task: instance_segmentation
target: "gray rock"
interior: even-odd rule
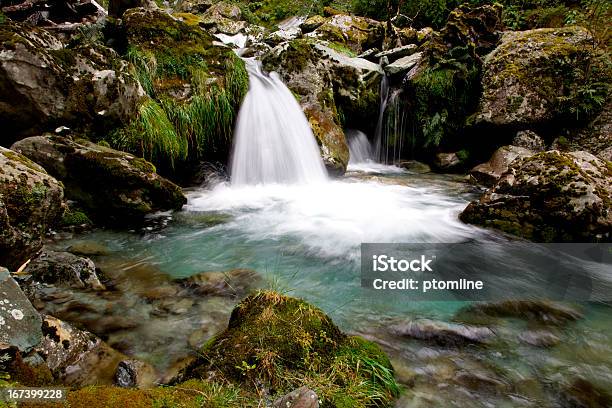
[[[383,57],[387,57],[391,63],[401,58],[409,56],[415,53],[418,48],[416,44],[409,44],[404,46],[380,52],[375,55],[375,58],[379,59]]]
[[[139,360],[130,359],[128,360],[124,360],[119,363],[115,375],[115,384],[120,387],[125,388],[150,388],[154,386],[158,376],[157,375],[153,367]]]
[[[409,321],[390,326],[390,332],[399,336],[409,337],[434,343],[443,346],[459,346],[467,344],[476,344],[485,343],[494,337],[494,333],[491,329],[483,327],[475,327],[464,325],[454,324],[424,319]]]
[[[126,360],[126,356],[114,350],[100,339],[91,333],[77,329],[69,324],[51,316],[44,315],[42,325],[44,337],[35,350],[43,356],[47,365],[55,377],[61,380],[63,384],[81,387],[88,385],[111,385],[114,381],[114,374],[120,361]]]
[[[534,132],[529,130],[525,130],[517,132],[517,133],[512,142],[512,145],[520,147],[531,150],[535,153],[541,152],[546,150],[546,146],[544,140]]]
[[[612,184],[609,164],[586,152],[563,153],[558,151],[548,151],[523,159],[514,161],[506,174],[477,201],[471,202],[459,217],[465,222],[499,229],[509,233],[533,240],[547,242],[573,242],[610,241],[612,228]]]
[[[47,230],[57,222],[63,213],[62,205],[64,193],[62,185],[41,167],[22,155],[10,150],[0,147],[0,265],[4,265],[16,271],[20,266],[42,248],[42,241]]]
[[[24,139],[14,144],[13,148],[39,164],[64,183],[67,198],[77,201],[94,218],[101,223],[137,223],[147,214],[159,211],[180,209],[186,200],[180,188],[171,182],[156,174],[154,166],[145,160],[127,153],[108,148],[86,141],[75,142],[69,139],[57,136],[38,136]]]
[[[470,174],[477,183],[487,186],[493,186],[508,170],[510,165],[514,160],[532,156],[534,152],[525,148],[516,146],[503,146],[494,152],[490,160],[487,162],[474,167],[470,172]]]
[[[80,289],[86,289],[101,290],[105,288],[97,276],[95,264],[90,259],[77,256],[68,252],[59,252],[44,250],[39,256],[31,261],[24,270],[24,273],[30,274],[36,281],[57,285]]]
[[[286,395],[279,398],[273,402],[272,406],[275,408],[319,408],[318,395],[313,391],[306,387],[302,387],[293,391]]]
[[[240,9],[237,5],[222,1],[214,4],[203,13],[201,17],[200,24],[212,33],[221,33],[230,35],[234,35],[245,31],[247,27],[247,23],[242,20],[242,13]]]
[[[390,75],[394,75],[403,73],[407,72],[417,65],[423,56],[423,52],[418,52],[413,54],[399,59],[390,64],[385,66],[385,71]]]
[[[129,72],[128,63],[120,59],[116,51],[94,42],[68,49],[58,40],[46,31],[10,21],[3,24],[3,30],[10,41],[4,41],[0,49],[0,126],[3,130],[0,143],[7,146],[20,138],[56,128],[60,124],[74,129],[109,128],[128,122],[135,114],[144,96],[144,91],[136,79]]]
[[[12,347],[16,347],[20,352],[24,353],[28,352],[40,342],[42,338],[41,324],[42,320],[38,312],[36,311],[18,285],[8,272],[4,271],[0,271],[0,342]]]

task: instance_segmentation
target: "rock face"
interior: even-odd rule
[[[156,3],[152,0],[109,0],[108,5],[108,9],[109,15],[119,18],[123,15],[125,11],[129,9],[134,8],[142,7],[148,9],[156,9],[157,7]]]
[[[0,270],[0,342],[16,348],[23,353],[30,351],[33,347],[40,343],[42,336],[40,315],[33,307],[14,279],[10,276],[8,272]]]
[[[563,150],[576,150],[581,149],[589,152],[603,160],[612,161],[612,98],[608,98],[607,102],[598,116],[593,119],[587,126],[572,137],[568,138]]]
[[[128,65],[118,57],[114,51],[99,44],[79,44],[70,49],[46,31],[13,22],[5,22],[0,27],[0,126],[3,130],[0,145],[8,146],[20,137],[29,136],[64,125],[73,128],[91,128],[95,130],[104,131],[126,121],[135,114],[144,94],[140,85],[128,72]]]
[[[570,27],[555,29],[548,28],[519,32],[505,32],[500,45],[486,57],[482,83],[484,87],[476,122],[504,126],[515,126],[550,123],[568,116],[570,105],[577,103],[575,97],[576,89],[585,79],[585,62],[592,58],[591,36],[587,30],[579,27]],[[576,69],[561,68],[558,61],[563,61],[564,66],[572,66]]]
[[[76,142],[69,139],[56,136],[39,136],[20,140],[12,148],[39,163],[64,183],[67,197],[78,202],[100,223],[137,222],[147,214],[155,211],[176,210],[180,209],[186,200],[178,186],[156,174],[154,166],[146,161],[131,155],[85,141]]]
[[[534,154],[534,152],[526,148],[510,145],[512,146],[504,146],[495,151],[489,161],[473,168],[470,172],[470,176],[478,183],[489,187],[495,184],[503,174],[507,172],[510,165],[515,159],[528,157]]]
[[[512,142],[512,145],[524,148],[532,151],[536,153],[542,152],[546,150],[546,146],[544,140],[534,132],[529,130],[524,131],[518,131]]]
[[[578,241],[576,242],[610,241],[612,228],[612,185],[610,181],[612,173],[609,162],[605,162],[586,152],[563,153],[556,151],[547,151],[512,163],[507,173],[477,201],[473,202],[461,213],[460,218],[465,222],[495,228],[536,241],[551,242]]]
[[[330,48],[323,43],[305,39],[298,39],[279,45],[263,57],[264,68],[268,71],[276,71],[298,99],[310,123],[321,149],[326,166],[332,174],[343,174],[349,161],[349,151],[339,114],[340,110],[347,121],[358,127],[362,123],[366,129],[376,120],[379,103],[379,87],[382,71],[379,66],[364,59],[354,58]]]
[[[0,265],[4,265],[12,269],[16,269],[38,251],[42,246],[42,240],[48,228],[57,222],[62,213],[63,189],[60,183],[55,179],[47,174],[44,169],[27,158],[13,151],[0,147]]]
[[[81,289],[86,288],[96,290],[104,289],[96,273],[96,269],[94,263],[90,259],[77,256],[67,252],[43,251],[41,255],[31,261],[24,270],[24,272],[31,275],[36,281],[63,286]]]

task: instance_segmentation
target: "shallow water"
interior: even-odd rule
[[[402,320],[424,318],[451,321],[464,302],[418,302],[400,297],[371,297],[360,286],[360,263],[359,250],[361,242],[461,242],[466,240],[508,242],[508,237],[461,223],[456,216],[477,194],[474,188],[450,176],[412,174],[397,168],[380,166],[368,169],[364,166],[350,168],[354,173],[342,180],[299,186],[270,185],[250,186],[232,186],[222,183],[210,190],[192,190],[187,206],[163,229],[132,233],[100,231],[56,244],[63,249],[82,238],[104,243],[116,254],[133,261],[141,260],[172,278],[182,278],[206,271],[223,271],[235,268],[251,268],[263,275],[270,287],[293,296],[304,297],[327,312],[344,330],[362,334],[379,342],[393,357],[400,380],[413,385],[401,401],[400,406],[448,406],[451,400],[458,406],[537,406],[556,397],[546,384],[568,381],[575,376],[586,377],[607,388],[612,387],[612,337],[608,334],[611,318],[607,306],[583,305],[584,319],[570,326],[558,329],[560,344],[549,349],[528,346],[518,340],[519,334],[534,327],[529,323],[506,318],[495,322],[498,340],[489,347],[451,350],[437,348],[420,341],[390,335],[386,328]],[[155,330],[174,329],[173,338],[183,335],[180,331],[198,324],[173,324],[170,318],[167,325],[158,324]],[[220,304],[217,320],[227,317],[227,303]],[[169,365],[158,352],[154,360],[160,367]],[[214,311],[214,303],[198,309],[200,314]],[[464,379],[465,372],[479,374],[477,379]],[[137,348],[138,357],[146,358],[146,351]],[[146,339],[146,324],[138,335]]]

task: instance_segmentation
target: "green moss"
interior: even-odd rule
[[[37,165],[32,161],[26,157],[18,153],[11,150],[3,150],[1,153],[10,160],[12,160],[20,163],[32,170],[41,173],[46,173],[46,171],[41,167]]]
[[[61,224],[66,227],[71,226],[90,225],[94,224],[92,222],[86,214],[80,211],[67,211],[63,216],[61,220]]]
[[[250,384],[259,382],[282,394],[300,386],[306,385],[315,391],[326,407],[355,407],[388,406],[399,391],[393,376],[393,370],[388,359],[378,346],[363,339],[344,335],[322,311],[301,300],[284,296],[274,292],[262,291],[244,300],[233,310],[228,329],[217,336],[201,350],[202,358],[188,370],[188,376],[205,379],[211,370],[234,383],[250,389]]]

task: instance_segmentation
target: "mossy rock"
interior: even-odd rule
[[[497,229],[535,241],[546,242],[611,242],[612,225],[612,187],[609,181],[612,176],[612,165],[584,151],[565,153],[553,151],[539,153],[511,163],[508,170],[495,185],[484,194],[479,201],[474,201],[461,213],[460,218],[465,222]]]
[[[579,27],[537,29],[519,32],[505,32],[500,44],[485,60],[482,84],[484,89],[476,119],[477,123],[501,126],[557,125],[564,122],[573,122],[585,120],[602,107],[609,93],[612,74],[609,64],[609,58],[592,47],[592,37],[588,30]]]
[[[347,336],[320,310],[302,300],[267,291],[262,291],[245,299],[232,312],[228,328],[213,339],[200,352],[201,357],[183,373],[183,378],[206,378],[213,373],[215,377],[228,379],[231,383],[250,389],[253,382],[262,384],[274,395],[280,395],[304,385],[315,391],[322,402],[322,407],[387,407],[399,392],[393,376],[393,369],[385,353],[376,345],[361,338]]]
[[[62,213],[62,203],[64,195],[63,185],[50,175],[41,167],[22,155],[14,151],[0,147],[0,232],[0,264],[15,269],[28,259],[42,247],[42,241],[47,230],[55,225]]]

